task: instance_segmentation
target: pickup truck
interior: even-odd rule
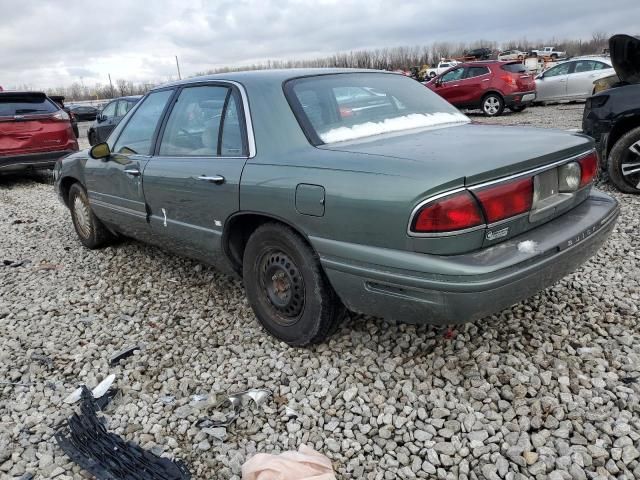
[[[543,49],[537,50],[532,50],[531,54],[538,56],[545,56],[554,59],[562,58],[566,57],[566,52],[556,50],[555,47],[544,47]]]
[[[449,69],[459,64],[461,62],[453,61],[443,61],[438,63],[437,67],[427,69],[425,75],[425,79],[430,78],[434,78]]]

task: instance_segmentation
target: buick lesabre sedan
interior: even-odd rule
[[[392,73],[352,70],[317,69],[246,72],[195,78],[159,87],[147,94],[124,118],[105,142],[59,161],[55,171],[57,193],[68,208],[79,239],[88,249],[102,246],[123,234],[202,261],[243,277],[247,297],[260,323],[274,336],[296,347],[321,342],[336,328],[347,309],[403,322],[453,324],[485,317],[528,297],[571,272],[597,251],[613,228],[618,212],[618,202],[592,188],[598,164],[592,140],[579,134],[529,128],[474,125],[455,108],[417,82]]]

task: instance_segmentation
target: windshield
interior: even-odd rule
[[[291,80],[285,84],[285,93],[306,135],[314,145],[331,143],[410,129],[469,122],[468,118],[440,97],[418,82],[400,75],[379,73],[355,73],[314,76]]]

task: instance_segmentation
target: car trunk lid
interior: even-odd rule
[[[527,127],[508,127],[496,125],[464,124],[449,127],[407,131],[399,133],[378,135],[354,140],[322,145],[319,148],[397,158],[398,162],[376,162],[369,167],[392,175],[424,176],[432,183],[437,178],[440,184],[457,178],[467,186],[494,180],[553,163],[588,151],[593,148],[593,141],[586,136],[562,131]],[[444,159],[439,152],[448,152]]]
[[[609,41],[610,52],[612,64],[620,80],[627,83],[640,83],[640,37],[637,37],[623,34],[619,34],[611,37]]]

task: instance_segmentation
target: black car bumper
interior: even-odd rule
[[[75,152],[75,150],[61,150],[63,151],[58,151],[6,156],[0,156],[0,173],[5,173],[28,170],[39,169],[46,169],[53,168],[57,160],[62,157]]]
[[[536,98],[536,90],[532,91],[524,92],[519,92],[514,94],[505,96],[505,107],[512,107],[527,106],[534,102]]]

